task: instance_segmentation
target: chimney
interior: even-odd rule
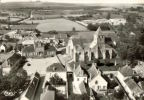
[[[74,63],[74,67],[73,69],[75,72],[76,67]]]
[[[89,73],[89,78],[91,81],[91,73]]]

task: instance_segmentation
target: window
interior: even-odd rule
[[[79,81],[79,78],[77,78],[77,81]]]
[[[95,84],[98,84],[98,81],[95,81]]]
[[[100,90],[100,86],[98,86],[97,89]]]
[[[86,81],[86,78],[84,78],[84,81]]]
[[[106,88],[106,86],[103,86],[104,91]]]

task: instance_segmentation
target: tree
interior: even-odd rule
[[[72,31],[75,32],[76,30],[75,26],[74,28],[73,26]]]
[[[53,34],[54,35],[58,34],[58,32],[54,30],[50,31],[49,30],[48,34]]]
[[[120,87],[120,89],[114,92],[114,97],[120,100],[124,98],[124,92]]]
[[[106,19],[110,19],[111,17],[111,13],[109,11],[106,17]]]
[[[96,31],[97,29],[97,27],[92,24],[88,24],[87,28],[92,31]]]
[[[65,85],[67,83],[65,81],[56,74],[54,76],[50,78],[50,83],[52,83],[54,85]]]
[[[142,34],[139,39],[139,43],[144,46],[144,34]]]

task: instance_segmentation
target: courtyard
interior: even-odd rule
[[[39,72],[41,75],[45,75],[46,73],[46,71],[47,67],[48,67],[54,63],[59,63],[59,61],[57,57],[55,56],[56,57],[51,57],[39,59],[28,59],[28,62],[24,65],[23,69],[24,67],[24,70],[26,70],[29,76],[30,75],[31,75],[35,73],[35,72]]]

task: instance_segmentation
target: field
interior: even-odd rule
[[[42,32],[48,32],[52,30],[61,31],[72,31],[74,27],[76,31],[87,31],[87,28],[83,26],[78,24],[78,23],[68,20],[60,18],[58,19],[51,19],[43,20],[39,21],[41,20],[37,21],[39,20],[36,21],[40,23],[37,27],[38,30]]]

